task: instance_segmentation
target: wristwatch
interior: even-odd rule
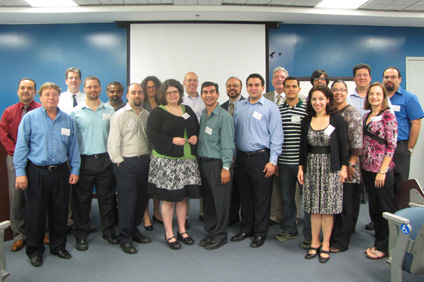
[[[276,166],[277,164],[277,162],[272,162],[274,161],[270,162],[271,165]]]
[[[413,149],[412,148],[408,148],[408,151],[412,154],[413,153]]]
[[[356,169],[357,167],[357,165],[350,162],[349,162],[348,166]]]
[[[223,167],[223,169],[229,171],[229,167]]]

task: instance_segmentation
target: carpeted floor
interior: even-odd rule
[[[364,250],[373,245],[373,232],[364,230],[364,225],[369,222],[367,205],[362,205],[356,232],[352,237],[350,249],[346,252],[332,255],[328,264],[319,264],[318,259],[304,260],[305,251],[299,247],[303,239],[302,232],[302,220],[299,224],[300,237],[296,239],[284,242],[279,242],[273,238],[281,231],[277,224],[270,227],[268,238],[264,245],[257,249],[249,248],[250,239],[237,243],[229,242],[219,249],[210,252],[196,245],[205,235],[202,222],[198,218],[199,200],[191,200],[190,225],[189,233],[197,243],[192,246],[183,246],[180,251],[171,250],[164,243],[164,227],[155,223],[153,231],[149,232],[140,226],[142,233],[152,239],[152,243],[144,245],[133,243],[139,252],[133,256],[123,253],[119,246],[109,245],[101,236],[97,200],[93,200],[92,220],[98,230],[88,238],[89,250],[81,253],[74,248],[75,240],[72,231],[68,236],[67,248],[73,256],[70,260],[62,260],[52,255],[46,250],[43,267],[36,268],[31,266],[24,250],[15,253],[9,252],[13,241],[5,242],[7,265],[7,271],[12,274],[7,281],[105,281],[170,281],[174,282],[185,281],[303,281],[390,281],[390,271],[385,265],[383,260],[373,261],[365,258]],[[403,282],[413,282],[424,281],[424,277],[403,273]],[[239,223],[229,228],[229,238],[239,231]]]

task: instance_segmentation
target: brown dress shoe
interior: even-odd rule
[[[16,240],[12,246],[11,249],[12,252],[16,252],[20,250],[24,247],[25,243],[25,241],[21,240]]]
[[[49,239],[49,235],[47,234],[45,234],[44,241],[44,245],[49,245],[49,241],[50,243]]]

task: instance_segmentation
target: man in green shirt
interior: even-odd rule
[[[232,166],[233,154],[235,148],[234,141],[234,123],[231,115],[219,105],[218,100],[219,95],[218,84],[211,82],[203,82],[201,89],[201,95],[206,107],[203,111],[200,120],[200,126],[198,147],[199,165],[202,181],[202,185],[200,190],[203,202],[205,231],[209,234],[198,244],[208,250],[216,249],[227,243],[227,229],[229,222],[233,170]]]

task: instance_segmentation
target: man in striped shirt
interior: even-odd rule
[[[299,99],[300,85],[298,79],[294,77],[287,77],[284,82],[284,91],[286,94],[286,101],[279,107],[281,115],[284,135],[284,141],[282,147],[282,152],[278,159],[279,178],[281,183],[283,199],[283,207],[284,213],[282,225],[283,231],[275,237],[279,241],[284,241],[298,237],[298,231],[296,225],[296,213],[295,194],[299,161],[299,152],[301,129],[301,121],[306,115],[306,102]]]

